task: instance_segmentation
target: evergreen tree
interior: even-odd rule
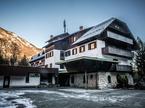
[[[142,41],[139,37],[138,40],[137,38],[139,49],[135,52],[137,53],[136,56],[136,65],[138,70],[138,74],[141,78],[141,80],[144,76],[145,78],[145,43],[143,42]]]
[[[1,53],[0,56],[0,64],[7,64],[8,65],[9,64],[9,60],[5,58],[4,59]]]
[[[19,65],[22,66],[29,66],[29,63],[27,58],[25,54],[24,57],[20,60]]]

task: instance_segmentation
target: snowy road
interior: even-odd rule
[[[145,108],[145,91],[143,90],[111,90],[113,89],[107,90],[94,90],[76,89],[68,88],[66,89],[48,89],[42,90],[36,89],[30,90],[32,89],[22,90],[0,90],[0,108]]]

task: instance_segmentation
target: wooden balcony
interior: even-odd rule
[[[115,33],[111,32],[112,31],[107,31],[107,33],[105,37],[105,39],[109,39],[113,40],[127,44],[132,45],[133,45],[133,40],[125,36]],[[113,42],[113,41],[112,40],[112,42]]]
[[[106,55],[112,55],[124,57],[131,58],[133,57],[133,53],[130,51],[125,50],[114,47],[108,46],[104,48],[102,48],[102,53]]]

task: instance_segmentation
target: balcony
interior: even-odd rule
[[[122,42],[128,44],[133,45],[133,40],[129,38],[119,34],[114,33],[110,31],[107,31],[106,39],[107,38],[112,39],[116,41]]]
[[[102,48],[102,53],[106,55],[112,55],[124,57],[131,58],[133,57],[133,53],[130,51],[125,50],[113,47],[109,46],[108,47]]]
[[[116,65],[116,71],[125,72],[131,72],[132,71],[132,67],[127,65]]]

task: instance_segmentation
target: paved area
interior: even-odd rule
[[[107,90],[87,90],[83,89],[63,88],[60,88],[56,89],[29,89],[9,90],[0,90],[0,108],[145,108],[145,91],[143,90],[115,90],[111,89]]]

